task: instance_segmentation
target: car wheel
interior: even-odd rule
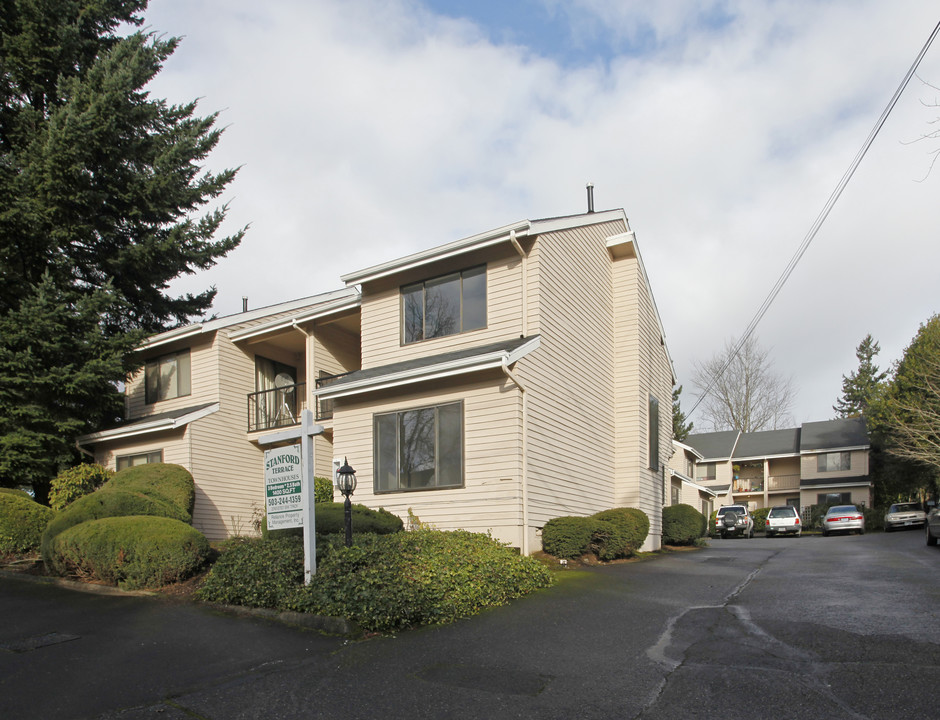
[[[823,537],[827,537],[828,536],[828,532],[826,530],[822,530],[822,535]]]
[[[864,528],[860,528],[857,532],[858,535],[863,535],[865,534],[865,530]]]
[[[933,536],[928,529],[925,530],[926,540],[926,544],[929,546],[936,546],[938,542],[938,538]]]

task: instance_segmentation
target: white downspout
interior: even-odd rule
[[[527,394],[524,386],[508,366],[508,357],[504,355],[502,362],[502,369],[505,375],[516,385],[522,396],[522,458],[521,481],[522,513],[522,555],[529,556],[529,518],[527,472]]]
[[[527,292],[527,256],[516,236],[515,230],[510,230],[510,241],[521,258],[521,276],[522,274],[521,289],[522,298],[521,305],[521,333],[522,337],[526,337],[528,333],[527,322],[528,299]]]

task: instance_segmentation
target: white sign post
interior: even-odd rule
[[[314,490],[314,463],[313,436],[323,433],[324,428],[313,423],[313,413],[309,410],[302,410],[300,429],[293,428],[259,438],[259,445],[277,444],[299,439],[301,444],[267,450],[264,454],[267,521],[269,530],[296,527],[303,527],[304,563],[305,584],[310,584],[316,570]]]

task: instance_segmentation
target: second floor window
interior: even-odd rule
[[[486,266],[482,266],[402,287],[401,291],[402,333],[403,344],[470,331],[486,327]]]
[[[696,465],[695,476],[697,480],[712,481],[716,479],[716,463],[703,463]]]
[[[191,394],[191,366],[190,351],[188,349],[149,360],[145,363],[145,400],[147,404],[189,395]]]
[[[835,452],[821,454],[817,456],[817,472],[826,472],[847,471],[851,469],[851,452]]]

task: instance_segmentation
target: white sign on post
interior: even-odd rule
[[[303,527],[303,473],[300,444],[286,447],[273,449],[264,451],[264,470],[266,497],[267,525],[269,530]]]
[[[324,428],[313,423],[313,414],[308,408],[301,412],[301,426],[299,430],[293,428],[261,437],[258,441],[260,445],[273,445],[300,439],[301,444],[264,451],[267,523],[268,530],[303,526],[304,566],[305,584],[310,584],[316,571],[315,525],[314,493],[313,488],[314,448],[313,437],[323,433]]]

